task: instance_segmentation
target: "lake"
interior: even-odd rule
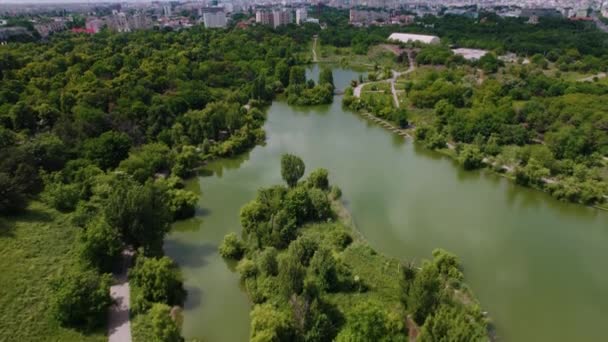
[[[301,108],[290,106],[284,101],[275,101],[268,110],[266,143],[237,158],[212,162],[199,177],[188,182],[189,189],[202,193],[196,218],[176,223],[165,243],[165,252],[181,266],[189,299],[185,302],[183,334],[186,338],[198,338],[208,341],[245,341],[249,335],[249,303],[239,284],[238,276],[219,255],[217,249],[226,233],[240,232],[239,209],[254,197],[258,188],[282,182],[280,175],[280,156],[285,153],[297,154],[306,162],[306,174],[318,167],[328,168],[331,182],[343,189],[343,200],[353,216],[358,228],[375,249],[390,256],[418,262],[430,257],[433,248],[443,248],[457,255],[463,263],[466,282],[494,321],[499,336],[505,341],[549,341],[562,340],[597,341],[605,339],[603,324],[608,321],[608,273],[604,264],[608,258],[608,213],[578,205],[560,202],[541,192],[521,187],[506,179],[486,171],[466,172],[450,159],[421,147],[410,140],[399,137],[351,112],[342,109],[340,96],[336,96],[332,105]],[[335,67],[334,78],[337,89],[342,89],[360,74]],[[317,66],[307,71],[309,78],[317,79],[319,70]]]

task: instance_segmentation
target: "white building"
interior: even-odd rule
[[[489,52],[485,50],[476,49],[460,48],[457,49],[453,49],[451,50],[455,53],[454,54],[463,56],[464,59],[472,61],[477,60],[484,56]]]
[[[300,8],[296,10],[296,24],[300,25],[307,21],[307,9],[305,8]]]
[[[205,27],[210,28],[225,28],[227,24],[226,16],[224,12],[222,11],[218,11],[216,12],[207,12],[203,13],[203,20]]]
[[[389,41],[402,42],[402,43],[415,42],[420,42],[426,44],[440,44],[440,38],[436,36],[426,35],[413,34],[403,33],[392,33],[388,38]]]
[[[7,21],[3,19],[0,19],[0,26],[3,26],[7,24]]]

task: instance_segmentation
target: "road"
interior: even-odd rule
[[[115,282],[110,288],[111,296],[114,302],[109,311],[108,326],[108,338],[109,342],[132,342],[130,322],[130,290],[128,280],[128,269],[133,257],[133,251],[127,250],[123,250],[121,257],[121,262],[113,274]]]

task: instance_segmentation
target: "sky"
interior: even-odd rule
[[[0,0],[0,4],[22,4],[26,3],[29,4],[43,4],[64,3],[98,3],[121,2],[150,2],[154,0]]]

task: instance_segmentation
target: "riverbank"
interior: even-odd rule
[[[364,110],[354,110],[352,111],[364,117],[368,120],[373,121],[389,131],[402,137],[407,137],[415,140],[415,131],[416,127],[411,125],[406,128],[399,128],[393,123],[378,117]],[[481,168],[490,172],[506,178],[512,181],[516,182],[516,167],[512,165],[497,164],[484,156]],[[460,164],[459,156],[456,150],[456,145],[446,141],[445,148],[431,149],[440,153],[445,156],[449,157]],[[542,187],[538,185],[530,184],[527,187],[552,195],[551,191],[543,186],[550,185],[560,184],[560,181],[554,178],[544,177],[541,180],[543,185]],[[580,204],[604,211],[608,211],[608,205],[607,201],[599,202],[589,205],[572,201],[568,201],[572,203]],[[604,199],[608,199],[608,195],[604,195]],[[357,96],[353,94],[352,96]]]

